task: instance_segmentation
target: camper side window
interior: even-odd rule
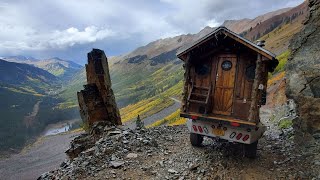
[[[197,75],[208,75],[210,72],[210,67],[207,65],[203,64],[199,64],[195,66],[195,71]]]
[[[245,74],[247,79],[250,80],[254,80],[255,76],[255,70],[256,66],[254,65],[249,65],[246,69]]]

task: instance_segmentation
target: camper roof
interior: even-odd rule
[[[179,49],[176,55],[181,59],[184,60],[184,59],[182,56],[192,50],[204,43],[213,38],[216,34],[223,33],[233,39],[255,51],[261,54],[270,60],[275,60],[276,55],[265,49],[259,46],[248,40],[233,32],[225,27],[222,26],[217,28],[210,33],[196,41],[190,45],[186,47],[182,48]]]

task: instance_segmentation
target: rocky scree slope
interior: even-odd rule
[[[320,0],[309,0],[310,15],[306,21],[304,29],[293,38],[291,42],[290,48],[292,52],[286,67],[286,74],[287,84],[286,93],[287,97],[293,99],[297,105],[297,109],[299,117],[294,120],[294,126],[299,133],[302,133],[296,138],[300,137],[299,142],[305,142],[311,138],[310,133],[314,138],[320,137],[320,65],[320,49],[319,45],[320,33]]]
[[[253,179],[281,179],[285,178],[294,179],[305,179],[320,178],[319,170],[320,164],[320,158],[317,152],[319,151],[319,143],[307,148],[301,148],[297,146],[288,138],[288,134],[279,134],[275,137],[273,129],[269,129],[265,136],[260,141],[258,147],[258,156],[255,160],[244,158],[242,144],[236,144],[205,138],[203,147],[197,148],[191,146],[189,140],[189,134],[186,126],[177,126],[169,127],[163,126],[154,128],[130,130],[119,126],[112,126],[101,123],[96,123],[90,134],[84,134],[74,139],[67,153],[71,159],[61,163],[60,168],[41,175],[38,179],[181,179],[223,179],[230,178]]]

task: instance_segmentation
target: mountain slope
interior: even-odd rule
[[[273,51],[277,54],[279,54],[287,49],[289,42],[293,36],[295,34],[300,31],[303,25],[302,24],[308,14],[308,10],[307,1],[306,1],[301,4],[283,13],[270,18],[260,23],[256,26],[248,30],[241,33],[241,35],[252,41],[262,38],[269,41],[266,42],[266,48]],[[274,35],[279,32],[275,32],[276,29],[281,29],[283,26],[282,34]],[[275,38],[271,38],[269,37],[277,37]],[[268,39],[266,38],[270,38],[270,42]],[[267,44],[271,42],[271,45]]]
[[[36,66],[49,72],[54,75],[63,79],[70,79],[72,76],[74,74],[80,70],[81,68],[82,70],[82,66],[75,63],[71,61],[61,60],[63,59],[57,58],[53,58],[39,61],[33,64]]]
[[[0,83],[3,85],[0,87],[4,88],[6,84],[7,85],[19,87],[29,87],[31,91],[35,91],[35,92],[44,94],[48,89],[50,86],[55,84],[58,80],[56,77],[44,70],[30,65],[18,63],[3,61],[5,60],[0,60]]]
[[[59,108],[58,104],[63,101],[54,95],[57,89],[60,88],[61,81],[55,76],[44,70],[31,65],[4,61],[5,60],[0,60],[0,112],[1,116],[0,121],[0,152],[13,148],[20,148],[28,141],[43,131],[43,130],[48,124],[67,119],[72,117],[75,113],[75,109]]]
[[[80,69],[77,73],[73,75],[67,83],[63,84],[61,91],[59,94],[60,97],[65,100],[65,101],[68,105],[71,101],[71,105],[78,105],[77,98],[77,92],[83,89],[83,85],[86,84],[86,73],[85,68]]]
[[[30,64],[34,63],[38,61],[39,61],[39,60],[33,57],[29,56],[26,56],[19,55],[15,56],[9,56],[1,58],[1,59],[11,62],[21,63]]]
[[[32,129],[28,130],[27,126],[35,123],[32,118],[26,123],[26,118],[33,110],[33,106],[44,99],[45,94],[52,88],[57,81],[56,77],[44,70],[30,65],[4,61],[5,60],[0,60],[0,112],[1,116],[0,121],[0,136],[2,140],[0,142],[0,150],[6,150],[4,149],[20,146],[27,141],[29,132],[31,134]]]
[[[224,26],[233,31],[237,33],[240,33],[256,26],[260,23],[273,17],[284,13],[292,9],[293,8],[286,8],[282,9],[267,13],[263,15],[257,17],[253,19],[247,19],[249,18],[237,20],[225,20],[222,26]]]
[[[61,59],[56,57],[48,59],[39,60],[32,57],[18,56],[12,56],[8,57],[5,57],[4,60],[12,62],[22,63],[32,65],[47,71],[52,74],[58,77],[62,80],[68,80],[76,73],[83,68],[81,65],[77,64],[74,62]]]

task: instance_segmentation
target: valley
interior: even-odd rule
[[[11,61],[0,60],[0,72],[1,76],[0,81],[0,95],[1,101],[0,106],[1,120],[0,118],[1,129],[0,136],[2,140],[0,148],[1,154],[7,154],[12,152],[16,152],[32,141],[41,134],[48,124],[51,124],[68,119],[79,117],[76,107],[61,107],[58,105],[66,101],[57,95],[62,85],[65,81],[64,79],[49,72],[48,69],[41,69],[31,64],[32,63],[41,61],[33,58],[28,58],[21,56],[16,57],[10,57],[10,59],[4,58]],[[78,64],[77,68],[83,67]],[[54,62],[51,59],[49,64]],[[20,63],[25,61],[28,63]]]

